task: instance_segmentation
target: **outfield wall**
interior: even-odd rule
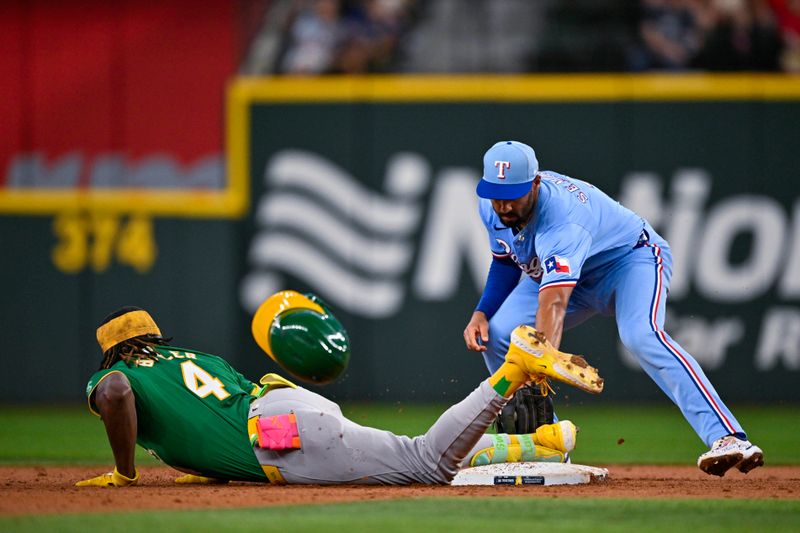
[[[1,401],[75,399],[100,356],[93,344],[93,328],[105,313],[124,303],[149,307],[175,343],[221,353],[251,376],[274,368],[249,339],[249,315],[264,295],[285,287],[315,291],[329,302],[351,332],[354,352],[346,378],[326,389],[338,399],[456,400],[486,374],[481,358],[464,350],[461,333],[478,298],[489,260],[487,237],[476,214],[474,192],[484,151],[496,140],[512,138],[533,144],[542,166],[591,182],[648,218],[672,244],[675,266],[666,328],[699,360],[724,398],[734,401],[797,401],[800,360],[800,155],[800,79],[765,76],[574,76],[434,78],[398,77],[299,79],[237,79],[229,85],[227,105],[227,181],[247,207],[245,215],[137,214],[135,210],[105,210],[105,217],[88,207],[43,213],[18,208],[0,218],[0,234],[4,243],[2,316],[7,328],[0,370],[16,378],[2,389]],[[617,400],[656,400],[663,396],[618,344],[612,319],[600,317],[565,335],[564,348],[584,353],[607,377],[605,397]],[[589,402],[589,396],[562,388],[560,402]]]

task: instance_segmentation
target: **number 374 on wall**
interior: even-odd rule
[[[57,240],[52,252],[52,259],[55,266],[64,273],[77,273],[89,267],[95,272],[104,272],[110,267],[113,258],[121,264],[129,265],[141,274],[151,270],[157,255],[157,248],[154,236],[153,223],[150,217],[135,214],[125,218],[119,214],[79,213],[74,212],[56,216],[53,223],[53,231]]]

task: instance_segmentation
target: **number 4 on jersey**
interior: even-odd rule
[[[192,361],[186,361],[180,364],[184,381],[188,389],[201,398],[206,398],[210,393],[217,397],[217,399],[223,400],[231,395],[226,391],[223,383],[217,378],[212,376],[207,372]]]

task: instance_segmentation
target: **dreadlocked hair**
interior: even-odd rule
[[[157,361],[157,351],[152,347],[157,346],[167,345],[171,338],[165,338],[158,335],[147,334],[129,339],[114,346],[104,353],[104,358],[99,369],[107,369],[114,365],[117,361],[121,360],[125,362],[128,367],[133,365],[139,360],[148,360]]]

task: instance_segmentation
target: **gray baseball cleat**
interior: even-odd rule
[[[722,476],[731,468],[735,467],[742,472],[745,473],[764,464],[763,451],[757,446],[746,440],[740,439],[732,435],[728,435],[714,442],[710,450],[699,457],[697,463],[699,468],[708,474]]]

